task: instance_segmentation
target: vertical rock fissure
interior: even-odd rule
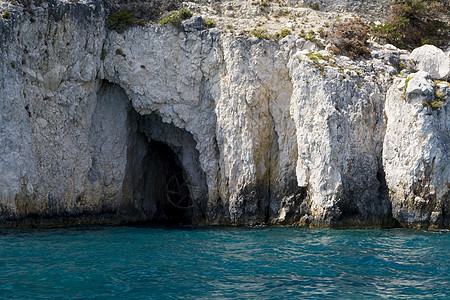
[[[386,181],[386,175],[384,170],[382,160],[382,156],[379,160],[379,167],[377,172],[376,177],[379,182],[378,193],[378,198],[381,204],[381,207],[386,207],[383,214],[384,218],[382,218],[381,222],[380,227],[385,228],[397,228],[402,227],[398,221],[393,217],[392,212],[392,205],[389,198],[389,190]]]

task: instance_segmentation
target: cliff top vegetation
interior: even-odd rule
[[[313,48],[322,49],[329,46],[335,54],[344,54],[352,57],[368,55],[368,41],[373,45],[389,43],[403,49],[412,49],[424,44],[432,44],[445,49],[450,47],[450,0],[369,0],[365,1],[307,0],[237,0],[232,1],[220,0],[209,1],[197,0],[188,1],[182,0],[100,0],[105,3],[111,14],[116,14],[113,18],[119,17],[118,20],[108,20],[108,28],[121,32],[127,27],[135,24],[144,25],[151,22],[172,23],[176,25],[181,22],[167,22],[182,8],[202,17],[224,33],[253,36],[262,39],[280,39],[290,34],[297,38],[303,38],[313,43]],[[24,6],[46,2],[42,0],[17,0],[15,1],[0,1],[4,3],[20,3]],[[75,0],[59,0],[67,3],[86,2]]]
[[[191,1],[175,0],[105,0],[112,4],[113,11],[124,11],[131,12],[136,18],[148,21],[158,21],[183,7],[197,15],[201,15],[206,19],[213,20],[217,28],[225,32],[237,35],[244,34],[264,39],[278,39],[290,34],[312,41],[321,49],[332,41],[334,46],[334,53],[355,56],[366,55],[368,51],[366,43],[369,39],[373,42],[390,43],[400,48],[411,49],[424,44],[432,44],[443,48],[450,47],[450,5],[449,0],[383,0],[379,1],[371,0],[364,1],[306,0],[291,1],[281,0],[269,0],[207,1],[195,0]]]

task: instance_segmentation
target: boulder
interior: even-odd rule
[[[450,75],[450,57],[440,49],[432,45],[424,45],[412,51],[410,58],[415,62],[418,70],[427,72],[431,75],[433,79],[447,79]]]
[[[202,17],[200,16],[195,16],[183,22],[182,24],[184,31],[191,32],[205,30],[206,26],[206,25]]]
[[[432,100],[434,93],[433,84],[430,79],[431,79],[430,75],[426,72],[420,70],[419,72],[409,75],[407,80],[406,89],[406,99],[408,103],[417,103],[428,102]]]
[[[399,66],[401,51],[397,50],[378,50],[372,51],[371,55],[373,58],[377,58],[389,63],[393,66],[397,67]]]

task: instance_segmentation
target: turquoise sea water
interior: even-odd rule
[[[446,299],[450,298],[450,234],[446,232],[432,232],[405,230],[338,230],[282,228],[224,228],[166,227],[90,227],[40,230],[0,230],[0,299],[34,299],[38,298],[67,299],[179,299],[318,299],[325,298],[348,299]]]

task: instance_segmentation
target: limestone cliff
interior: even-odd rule
[[[290,35],[278,42],[221,33],[218,29],[186,31],[169,25],[134,26],[121,34],[105,28],[107,11],[102,0],[76,3],[49,1],[40,5],[8,6],[12,17],[0,19],[0,223],[7,226],[26,224],[44,226],[84,223],[163,222],[191,222],[199,224],[289,224],[326,227],[387,227],[399,225],[418,228],[450,228],[449,191],[450,185],[449,84],[444,81],[433,81],[429,69],[414,73],[423,60],[421,55],[410,58],[409,53],[389,46],[372,52],[371,59],[351,60],[344,56],[334,56],[324,50],[311,52],[309,43]],[[436,68],[448,68],[448,55],[439,50],[442,56]],[[411,67],[398,75],[399,61]],[[448,80],[448,72],[440,70],[441,80]]]

